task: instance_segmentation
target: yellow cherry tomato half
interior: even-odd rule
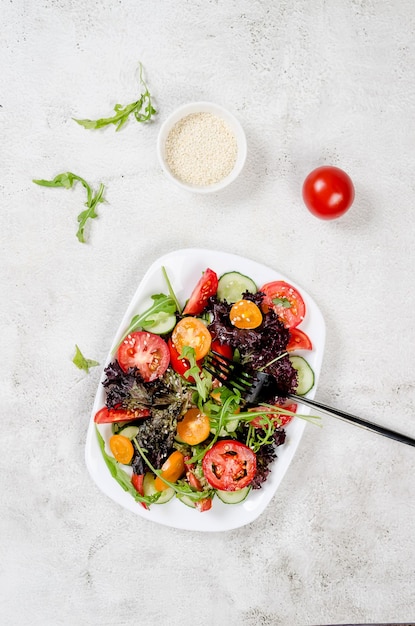
[[[210,421],[208,416],[200,411],[198,408],[190,408],[184,415],[182,420],[178,421],[177,426],[177,434],[181,441],[190,445],[196,445],[204,441],[210,435]]]
[[[177,351],[180,355],[184,347],[187,346],[193,348],[195,352],[195,359],[198,361],[207,355],[210,349],[212,338],[210,333],[204,323],[198,318],[189,316],[180,320],[174,329],[172,335],[172,341]]]
[[[163,481],[163,478],[173,483],[177,481],[185,472],[184,454],[176,450],[170,455],[162,466],[161,471],[161,476],[157,476],[154,482],[154,486],[157,491],[163,491],[170,486]]]
[[[230,322],[236,327],[242,329],[254,329],[261,325],[263,319],[261,311],[255,303],[251,301],[242,299],[234,303],[230,311]]]
[[[113,435],[109,441],[109,445],[112,453],[117,461],[122,464],[126,465],[130,464],[134,454],[134,449],[133,445],[130,440],[126,437],[122,435]]]

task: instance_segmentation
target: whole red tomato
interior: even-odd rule
[[[339,168],[332,166],[321,166],[312,171],[307,177],[303,184],[302,192],[304,203],[312,214],[321,219],[328,220],[334,219],[343,215],[350,207],[354,201],[355,193],[353,182],[347,174]]]

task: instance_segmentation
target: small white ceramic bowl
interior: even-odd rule
[[[236,179],[244,167],[247,153],[247,144],[244,131],[238,120],[228,111],[219,105],[208,102],[196,102],[186,104],[178,108],[166,119],[161,128],[158,136],[157,147],[158,156],[161,166],[168,178],[181,188],[195,193],[210,193],[222,190]],[[173,172],[169,165],[166,144],[170,133],[176,124],[188,116],[199,113],[209,113],[223,121],[236,140],[236,157],[232,168],[229,173],[219,180],[210,184],[196,184],[192,181],[178,178]],[[192,152],[192,146],[190,142],[188,146],[190,156],[188,155],[186,166],[191,168]],[[216,165],[219,167],[222,156],[219,149],[216,155],[219,161]]]

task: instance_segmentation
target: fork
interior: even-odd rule
[[[250,373],[244,370],[240,363],[231,360],[216,351],[211,350],[205,358],[203,366],[211,375],[229,389],[239,391],[246,404],[251,404],[259,403],[264,397],[272,395],[289,399],[334,417],[402,443],[415,447],[415,439],[390,429],[335,408],[329,406],[306,397],[284,392],[278,388],[278,382],[274,377],[262,371],[257,371]]]

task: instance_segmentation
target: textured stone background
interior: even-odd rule
[[[100,493],[83,464],[85,435],[100,372],[81,373],[71,362],[76,342],[87,356],[103,362],[119,322],[146,268],[163,253],[186,247],[204,247],[238,253],[272,266],[305,287],[319,304],[327,322],[327,345],[317,398],[415,436],[414,212],[415,170],[415,6],[412,0],[216,0],[172,1],[2,0],[0,57],[1,259],[1,448],[0,579],[2,623],[9,625],[219,625],[246,626],[408,621],[415,619],[415,450],[325,417],[323,430],[308,425],[296,457],[268,509],[254,524],[229,533],[194,533],[157,526],[127,512]],[[235,112],[246,130],[250,150],[243,176],[225,192],[209,197],[191,196],[171,186],[158,167],[155,146],[160,124],[176,106],[195,99],[213,100]],[[356,203],[343,219],[328,224],[311,217],[301,202],[301,184],[308,171],[323,163],[338,165],[350,174],[356,185]],[[137,62],[142,61],[159,115],[147,127],[132,121],[122,130],[85,131],[70,118],[108,115],[116,102],[129,103],[137,98]],[[66,169],[107,187],[107,201],[89,230],[89,244],[81,245],[75,237],[76,217],[84,198],[83,190],[47,190],[34,185],[31,178],[50,178]]]

